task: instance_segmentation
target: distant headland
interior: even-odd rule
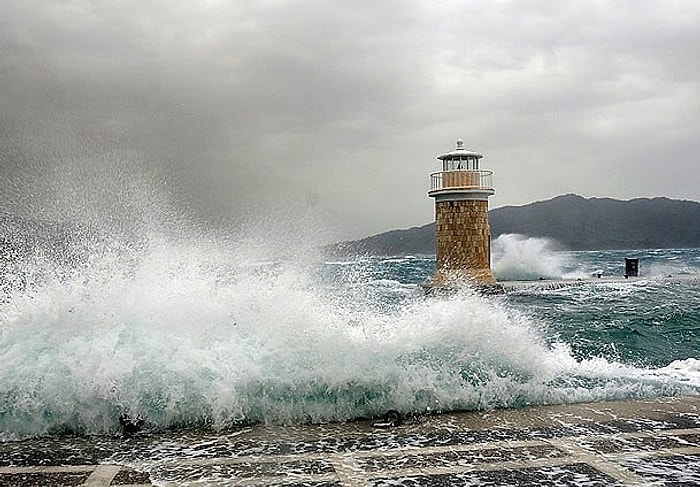
[[[517,234],[552,239],[568,250],[637,249],[646,248],[700,248],[700,203],[687,200],[676,200],[663,197],[651,198],[638,198],[626,201],[609,198],[585,198],[571,193],[551,199],[520,206],[507,206],[490,210],[489,215],[492,238],[504,234]],[[394,230],[358,240],[336,244],[331,249],[334,254],[343,255],[365,254],[376,255],[434,254],[435,250],[434,222],[423,226],[400,230]]]

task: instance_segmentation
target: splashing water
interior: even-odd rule
[[[469,294],[447,301],[416,299],[397,310],[383,311],[375,306],[366,309],[335,294],[299,266],[283,262],[227,266],[211,262],[209,249],[164,247],[149,248],[137,263],[126,266],[112,255],[70,276],[63,275],[27,292],[14,294],[2,313],[1,431],[22,436],[64,431],[92,433],[114,431],[117,413],[142,414],[158,427],[203,426],[222,428],[243,422],[276,421],[286,422],[340,420],[377,414],[389,408],[420,411],[508,405],[517,402],[516,391],[500,391],[506,381],[517,383],[548,375],[547,369],[537,358],[548,350],[533,328],[486,301]]]
[[[418,412],[504,407],[694,392],[698,382],[688,379],[693,362],[678,362],[665,369],[643,369],[594,356],[578,358],[545,322],[528,316],[502,299],[481,297],[466,288],[451,298],[427,298],[399,276],[381,274],[390,268],[408,271],[414,280],[428,279],[431,267],[421,259],[367,260],[322,264],[299,249],[282,259],[269,252],[264,239],[193,236],[149,236],[137,245],[93,240],[68,264],[49,257],[24,260],[25,273],[43,276],[29,285],[9,287],[0,308],[0,426],[3,439],[64,432],[106,433],[118,430],[119,413],[145,416],[151,428],[202,427],[217,429],[258,422],[316,422],[374,416],[390,409]]]
[[[493,262],[492,267],[495,274],[499,280],[536,280],[542,278],[550,279],[563,277],[565,261],[563,255],[554,251],[555,243],[549,239],[528,237],[523,235],[513,234],[501,234],[493,242]]]

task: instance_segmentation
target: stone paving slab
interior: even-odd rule
[[[635,401],[538,407],[529,409],[455,413],[414,418],[390,429],[374,429],[370,421],[304,426],[257,426],[219,434],[197,431],[172,432],[163,434],[147,433],[126,440],[116,437],[55,437],[0,443],[0,486],[76,486],[221,485],[318,487],[325,486],[399,486],[506,485],[559,486],[658,485],[681,486],[700,485],[700,397],[647,399]]]

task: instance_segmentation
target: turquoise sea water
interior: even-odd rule
[[[3,258],[0,310],[0,440],[61,433],[108,434],[118,431],[118,414],[143,415],[152,431],[185,426],[219,429],[256,422],[305,423],[377,416],[390,409],[419,413],[699,393],[700,385],[700,249],[574,252],[554,251],[546,240],[504,235],[495,241],[493,267],[499,279],[584,278],[601,271],[607,276],[623,275],[625,257],[639,257],[642,280],[595,283],[555,290],[525,289],[496,296],[480,296],[467,286],[455,295],[426,297],[419,286],[434,274],[433,256],[361,257],[333,261],[318,254],[265,260],[248,245],[201,240],[174,244],[166,239],[155,239],[139,246],[91,245],[68,259],[58,259],[49,252]]]

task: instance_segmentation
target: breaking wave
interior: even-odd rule
[[[81,265],[61,266],[48,259],[25,263],[27,273],[43,275],[29,285],[7,287],[0,309],[0,426],[2,440],[56,433],[102,434],[117,431],[119,414],[142,415],[150,428],[202,427],[220,430],[241,424],[336,421],[375,416],[391,408],[419,413],[471,409],[483,409],[694,392],[699,385],[696,362],[676,362],[663,369],[640,368],[593,356],[578,359],[547,323],[515,309],[502,299],[479,296],[467,288],[450,297],[429,298],[397,277],[389,278],[376,271],[392,264],[381,261],[319,264],[317,260],[256,258],[250,245],[231,240],[154,238],[137,247],[92,246]],[[427,261],[409,258],[406,266],[417,280]]]

